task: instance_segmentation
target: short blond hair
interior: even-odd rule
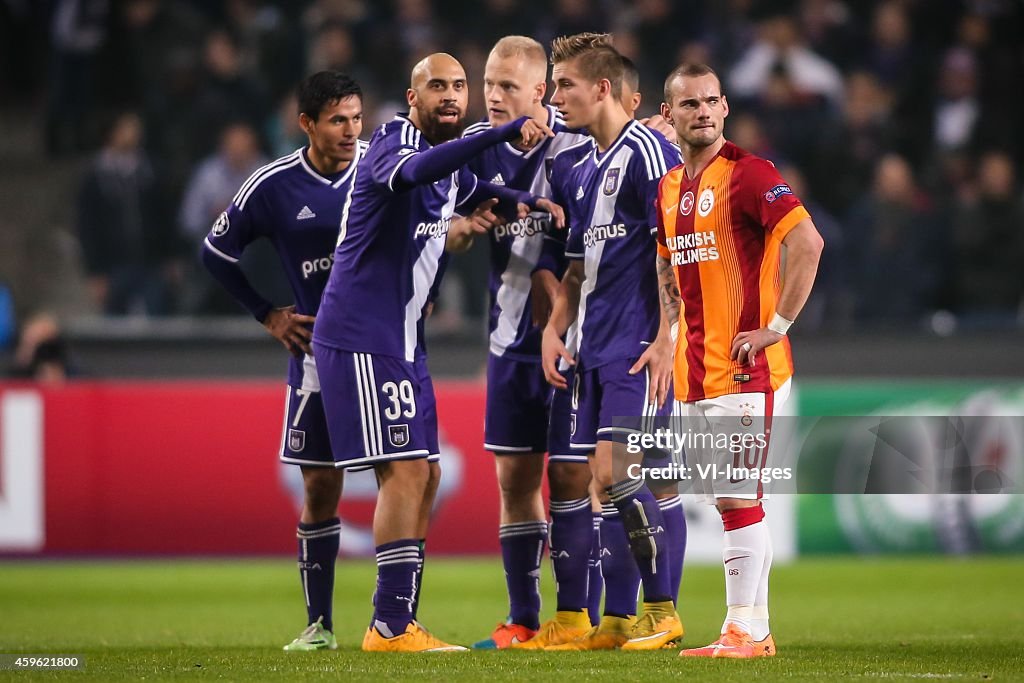
[[[542,45],[532,38],[520,35],[510,35],[497,40],[489,55],[502,59],[521,57],[528,66],[535,71],[540,80],[545,80],[547,75],[547,55]]]
[[[611,84],[612,92],[621,93],[624,69],[622,57],[612,44],[612,35],[608,33],[597,33],[586,32],[568,36],[562,36],[553,40],[551,60],[553,64],[576,60],[581,74],[587,79],[595,82],[606,78]]]
[[[520,35],[509,35],[498,40],[490,51],[497,56],[503,58],[522,56],[531,61],[537,61],[547,64],[547,55],[542,45],[532,38]]]

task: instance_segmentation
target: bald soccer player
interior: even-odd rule
[[[429,55],[414,67],[407,94],[408,114],[400,114],[375,130],[344,205],[333,266],[314,328],[313,345],[335,466],[341,469],[374,469],[380,486],[373,525],[378,571],[373,617],[361,647],[369,651],[425,652],[463,650],[433,636],[415,620],[428,516],[440,475],[440,467],[427,461],[436,448],[436,422],[425,408],[433,405],[432,387],[424,364],[416,362],[428,296],[435,281],[453,211],[494,203],[495,212],[511,220],[536,209],[562,214],[549,200],[485,183],[463,168],[468,160],[491,145],[515,141],[531,146],[552,135],[550,128],[525,116],[484,134],[460,140],[468,100],[467,79],[462,65],[449,54]]]

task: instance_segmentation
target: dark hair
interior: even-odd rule
[[[721,79],[715,71],[707,64],[691,63],[686,63],[675,68],[667,77],[664,84],[664,92],[665,102],[671,104],[672,100],[670,88],[674,80],[681,77],[698,77],[706,75],[713,75],[719,83],[720,91],[722,87]]]
[[[551,60],[553,64],[576,60],[577,67],[584,78],[594,82],[604,79],[609,80],[612,92],[621,95],[624,66],[620,53],[612,46],[612,35],[607,33],[601,34],[585,32],[569,36],[558,37],[552,41],[552,53]]]
[[[362,92],[360,87],[350,76],[338,71],[328,70],[318,72],[304,79],[297,88],[297,95],[299,112],[304,114],[316,121],[325,107],[349,97],[355,96],[362,100]]]
[[[634,62],[626,56],[622,56],[623,76],[623,85],[627,87],[634,92],[639,91],[640,76],[639,71]]]

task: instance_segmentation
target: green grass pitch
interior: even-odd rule
[[[370,655],[357,650],[369,616],[374,567],[364,560],[339,563],[335,606],[339,651],[288,655],[279,649],[305,626],[295,563],[287,559],[214,561],[0,562],[0,654],[80,654],[87,660],[85,670],[47,673],[0,671],[0,681],[51,678],[87,681],[146,680],[289,680],[386,681],[406,679],[460,681],[608,680],[633,681],[676,679],[749,682],[752,676],[766,680],[814,681],[841,678],[861,680],[1024,680],[1024,558],[945,559],[933,558],[847,558],[803,560],[773,572],[772,627],[781,653],[777,658],[749,661],[681,660],[674,651],[577,653],[484,652],[424,655]],[[464,644],[485,636],[504,612],[502,571],[497,559],[428,559],[420,619],[440,637]],[[715,637],[724,610],[721,568],[688,566],[684,578],[680,612],[687,630],[685,645],[704,645]],[[553,609],[550,578],[545,576],[545,616]]]

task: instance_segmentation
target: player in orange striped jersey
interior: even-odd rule
[[[678,411],[689,429],[719,431],[727,429],[765,438],[739,457],[727,448],[688,449],[688,455],[698,463],[763,468],[769,465],[771,422],[788,396],[793,368],[787,333],[811,291],[823,242],[805,208],[772,165],[725,140],[722,127],[730,109],[716,73],[706,65],[682,65],[667,77],[662,114],[674,127],[685,163],[669,171],[659,185],[658,269],[662,303],[677,335],[673,378]],[[776,654],[768,623],[767,593],[772,550],[761,500],[764,492],[759,480],[716,479],[703,482],[705,492],[722,514],[725,533],[724,562],[728,611],[719,640],[706,647],[684,650],[680,655],[741,658]],[[780,270],[782,247],[786,250],[785,278]]]

